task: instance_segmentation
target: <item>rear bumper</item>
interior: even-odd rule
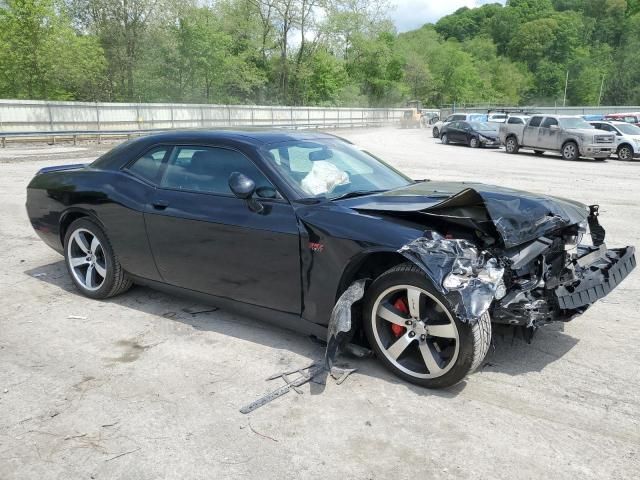
[[[635,247],[629,246],[621,249],[592,248],[588,253],[577,260],[576,271],[577,280],[570,285],[559,286],[554,293],[560,308],[564,310],[573,310],[588,306],[607,295],[626,278],[636,265]]]

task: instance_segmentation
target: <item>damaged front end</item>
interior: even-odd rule
[[[422,269],[446,299],[452,309],[462,321],[475,321],[488,310],[494,322],[535,328],[551,321],[567,321],[585,312],[588,307],[605,296],[623,280],[635,267],[635,248],[630,246],[618,249],[608,249],[604,243],[605,232],[598,222],[598,206],[592,206],[586,222],[547,230],[544,235],[517,246],[508,246],[510,242],[485,243],[484,249],[477,246],[480,242],[446,236],[431,230],[425,232],[424,236],[405,245],[398,251]],[[588,223],[593,245],[584,245],[579,243],[587,231]]]
[[[492,318],[495,322],[536,327],[554,321],[567,321],[585,312],[587,308],[613,290],[635,267],[635,250],[632,246],[616,249],[608,249],[604,243],[605,232],[598,222],[597,206],[592,206],[588,221],[593,245],[580,244],[580,240],[586,231],[586,225],[575,225],[551,235],[541,237],[520,248],[505,251],[502,260],[506,267],[504,280],[507,293],[503,298],[497,300],[492,308]]]

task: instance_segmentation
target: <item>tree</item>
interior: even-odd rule
[[[362,93],[368,97],[372,105],[379,105],[388,104],[399,101],[403,96],[401,80],[403,73],[402,68],[404,61],[395,51],[395,36],[390,33],[382,33],[371,40],[362,35],[355,36],[352,40],[352,46],[348,55],[347,70],[352,78],[356,79],[360,83]]]
[[[51,0],[6,0],[7,8],[0,10],[0,95],[7,97],[38,99],[66,99],[95,100],[99,94],[100,81],[105,65],[103,53],[95,38],[78,35],[73,31],[67,18],[57,12]]]
[[[164,12],[168,5],[159,0],[69,0],[68,7],[82,28],[95,34],[99,37],[105,52],[109,66],[108,75],[112,91],[116,99],[135,100],[135,71],[140,54],[140,45],[144,42],[146,33],[150,23],[159,12]]]

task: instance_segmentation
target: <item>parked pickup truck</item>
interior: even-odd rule
[[[501,125],[499,133],[500,142],[505,145],[507,153],[517,154],[520,148],[533,149],[536,155],[541,155],[546,151],[559,152],[565,160],[577,160],[580,156],[604,160],[616,151],[615,136],[608,132],[596,129],[582,118],[577,116],[547,115],[535,115],[530,118],[526,124],[514,124],[507,122]]]

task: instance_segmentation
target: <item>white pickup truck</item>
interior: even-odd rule
[[[577,116],[549,115],[533,115],[526,124],[505,123],[500,126],[499,137],[507,152],[514,154],[521,148],[533,149],[536,155],[541,155],[546,151],[559,152],[565,160],[577,160],[580,156],[604,160],[616,151],[615,136],[608,132],[596,129],[582,118]]]

